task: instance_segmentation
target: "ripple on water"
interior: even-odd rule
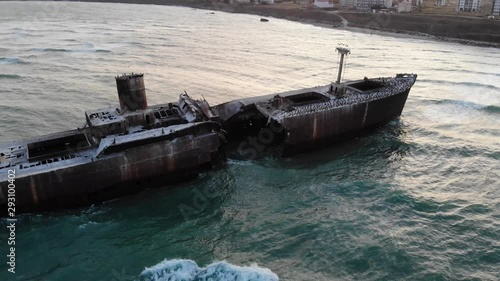
[[[41,52],[80,52],[84,53],[86,52],[93,53],[91,52],[100,53],[111,53],[111,51],[110,50],[100,49],[74,49],[54,48],[34,48],[30,50],[32,51]]]
[[[0,65],[7,65],[24,64],[28,64],[29,62],[23,60],[15,57],[0,57]]]

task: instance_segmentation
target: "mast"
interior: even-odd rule
[[[349,54],[350,54],[350,48],[340,46],[335,49],[340,53],[341,57],[339,67],[338,75],[337,79],[336,84],[340,84],[341,80],[344,63],[344,57]]]

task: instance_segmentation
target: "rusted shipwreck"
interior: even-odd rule
[[[357,135],[363,131],[376,127],[400,115],[410,90],[418,77],[413,74],[401,74],[388,78],[365,79],[341,83],[343,57],[349,53],[348,49],[340,47],[341,61],[337,81],[328,85],[253,98],[236,100],[212,107],[204,100],[194,100],[186,94],[181,94],[178,101],[148,107],[142,74],[123,75],[116,78],[120,106],[86,112],[86,127],[78,129],[0,145],[0,213],[6,216],[9,194],[9,175],[15,171],[15,200],[16,212],[32,212],[87,205],[138,192],[147,187],[159,186],[196,176],[202,169],[209,169],[224,160],[224,149],[227,141],[249,138],[237,145],[238,152],[251,158],[259,147],[273,144],[279,146],[283,154],[287,155],[332,144],[336,141]]]
[[[217,116],[213,114],[206,101],[195,101],[186,94],[180,95],[178,102],[164,104],[148,107],[142,74],[116,77],[120,108],[111,107],[85,113],[86,127],[84,128],[11,143],[0,147],[0,200],[2,207],[1,212],[7,210],[8,184],[8,170],[15,169],[16,205],[17,211],[27,212],[85,205],[110,199],[138,191],[157,182],[170,182],[195,175],[203,168],[210,168],[215,160],[219,158],[221,123]]]
[[[359,80],[341,83],[344,57],[350,53],[350,49],[338,46],[337,50],[341,56],[337,81],[327,85],[264,96],[237,100],[215,106],[214,110],[221,118],[229,138],[245,138],[249,141],[240,142],[237,148],[240,154],[253,155],[264,144],[281,144],[282,154],[289,155],[294,153],[306,151],[329,145],[335,142],[356,136],[363,132],[381,125],[401,114],[410,90],[417,78],[417,74],[397,74],[396,77],[370,79],[366,78]],[[254,138],[247,138],[250,134]]]

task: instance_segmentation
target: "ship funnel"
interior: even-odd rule
[[[340,46],[335,49],[339,52],[339,53],[341,57],[340,59],[338,75],[336,83],[339,84],[340,84],[342,76],[342,73],[344,65],[344,57],[349,54],[350,54],[350,49],[346,47]]]
[[[147,101],[146,94],[143,77],[143,74],[124,74],[120,76],[115,77],[116,81],[121,111],[125,112],[130,111],[143,110],[147,108]]]

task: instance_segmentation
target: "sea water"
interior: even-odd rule
[[[114,76],[124,73],[144,72],[149,105],[174,101],[185,90],[194,98],[204,97],[212,105],[230,100],[325,84],[335,80],[338,60],[335,48],[339,42],[346,44],[353,50],[347,61],[345,79],[388,76],[406,72],[419,74],[400,118],[366,136],[318,151],[282,159],[271,155],[251,160],[230,159],[225,168],[202,174],[195,180],[85,208],[48,214],[21,215],[16,228],[16,275],[6,272],[7,231],[0,232],[0,280],[452,280],[498,280],[500,269],[500,50],[492,48],[482,48],[422,39],[359,33],[276,19],[264,23],[256,16],[169,6],[57,2],[0,2],[0,142],[41,135],[81,127],[85,122],[84,111],[118,104]]]

